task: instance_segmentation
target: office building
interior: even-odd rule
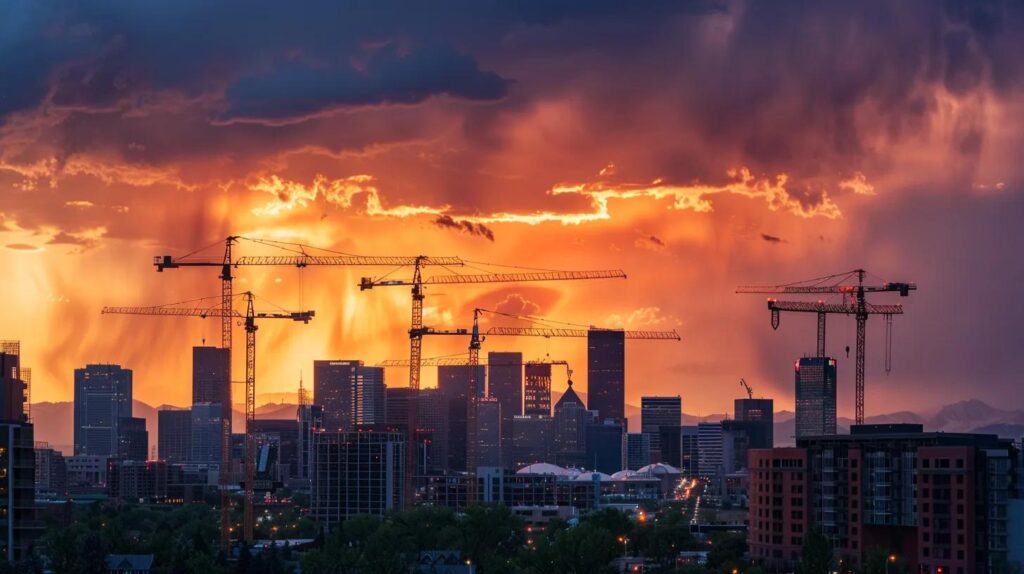
[[[349,431],[383,425],[385,421],[385,385],[383,368],[363,365],[362,361],[354,360],[316,360],[314,364],[314,404],[322,408],[324,428],[329,431]]]
[[[642,432],[640,433],[627,433],[627,469],[635,471],[651,464],[651,435],[647,433]]]
[[[772,448],[774,444],[774,423],[773,400],[762,398],[749,398],[745,399],[734,399],[734,420],[752,423],[759,423],[748,426],[751,441],[750,448]]]
[[[586,425],[585,466],[592,470],[610,475],[624,469],[626,465],[626,435],[623,423],[613,419],[605,419],[603,422]]]
[[[35,502],[35,474],[34,429],[32,425],[22,422],[6,421],[0,423],[0,510],[0,555],[8,561],[16,561],[28,556],[33,542],[42,532],[42,525],[37,518]]]
[[[772,448],[767,446],[757,446],[765,443],[764,422],[758,421],[723,420],[721,423],[722,433],[722,473],[726,475],[745,470],[748,463],[748,451],[753,448]]]
[[[699,464],[699,427],[696,425],[685,425],[680,428],[680,463],[679,468],[686,474],[690,476],[698,476],[702,473]]]
[[[300,404],[297,409],[297,416],[299,428],[298,449],[299,455],[298,478],[303,481],[309,481],[312,477],[312,455],[313,433],[323,430],[323,422],[322,409],[319,405],[305,404]]]
[[[498,399],[501,407],[502,420],[501,429],[503,443],[511,446],[513,439],[512,421],[514,416],[523,414],[523,358],[521,352],[489,352],[487,356],[487,394]],[[503,466],[511,466],[511,448],[506,448],[503,453]]]
[[[478,453],[478,466],[491,467],[498,467],[502,465],[502,451],[504,446],[501,440],[501,419],[500,402],[494,397],[483,397],[478,401],[477,410],[477,438],[479,442]]]
[[[192,414],[190,410],[165,409],[158,410],[158,426],[157,430],[158,438],[158,458],[172,463],[181,463],[189,461],[191,453],[191,446],[192,432],[191,428]]]
[[[28,370],[21,365],[20,356],[20,341],[0,341],[0,420],[15,422],[28,422],[25,409],[27,388],[26,379],[29,379]]]
[[[641,432],[648,436],[652,462],[663,462],[663,457],[661,453],[661,435],[659,429],[663,426],[680,427],[682,419],[681,396],[643,396],[641,400]]]
[[[522,414],[551,416],[551,395],[552,367],[551,363],[539,362],[530,362],[525,365],[524,409]]]
[[[401,433],[385,432],[338,432],[322,431],[313,434],[313,472],[311,506],[311,516],[321,524],[338,524],[348,516],[363,514],[380,516],[403,507],[405,448],[404,437]]]
[[[192,403],[202,403],[231,404],[230,371],[230,350],[223,348],[208,346],[194,346],[192,350]],[[230,417],[230,408],[224,412]]]
[[[418,394],[417,407],[417,431],[416,435],[417,461],[416,476],[441,474],[446,471],[448,463],[449,406],[447,397],[438,389],[421,389]],[[387,430],[399,432],[406,436],[409,402],[414,391],[406,387],[386,388]]]
[[[67,474],[68,491],[73,494],[92,494],[104,491],[107,483],[107,464],[110,457],[94,455],[74,455],[65,459]]]
[[[466,471],[468,389],[475,372],[476,387],[479,393],[483,392],[484,369],[481,365],[475,368],[467,365],[438,366],[438,388],[444,397],[447,404],[448,418],[448,446],[448,460],[447,469],[453,471]]]
[[[256,461],[263,468],[257,468],[257,472],[262,474],[266,480],[276,483],[286,483],[299,477],[300,469],[300,424],[292,419],[255,419],[253,423],[254,441],[259,453],[264,455]]]
[[[816,436],[797,440],[797,448],[755,449],[750,452],[750,505],[748,541],[752,559],[768,569],[791,568],[799,561],[803,537],[817,528],[832,542],[837,559],[860,568],[867,552],[876,549],[886,555],[895,555],[910,573],[996,572],[1007,560],[1010,547],[1020,541],[1011,539],[1006,518],[1018,477],[1014,442],[991,435],[923,432],[921,424],[855,425],[849,435]]]
[[[67,492],[67,469],[64,457],[62,453],[51,448],[45,443],[36,443],[34,448],[35,454],[35,494],[37,499],[56,499],[63,498]]]
[[[836,431],[836,400],[837,368],[835,359],[824,357],[803,357],[795,364],[795,393],[796,401],[795,432],[796,438],[827,435],[834,435]]]
[[[583,467],[586,461],[586,446],[587,426],[594,422],[593,412],[588,410],[573,388],[570,380],[567,390],[559,399],[554,408],[554,447],[555,461],[558,465],[570,467]]]
[[[660,449],[660,462],[678,468],[682,469],[681,437],[682,427],[678,426],[663,425],[658,428]]]
[[[554,422],[552,417],[543,415],[518,415],[513,418],[512,464],[515,469],[537,462],[546,462],[553,459],[553,448]]]
[[[697,442],[699,475],[707,477],[711,477],[721,475],[723,468],[722,422],[702,422],[697,424]]]
[[[192,405],[190,426],[191,434],[191,447],[190,462],[201,463],[220,466],[221,462],[222,444],[222,425],[223,421],[222,412],[222,405],[218,403],[197,403]]]
[[[162,461],[112,460],[108,463],[107,476],[107,492],[109,496],[120,500],[138,502],[162,502],[168,498],[169,486],[174,483],[181,484],[183,475],[182,467]]]
[[[588,334],[588,409],[597,411],[599,420],[611,419],[625,423],[625,332],[620,330],[609,330],[589,329]]]
[[[118,448],[117,457],[124,460],[143,461],[148,460],[148,442],[149,438],[145,418],[125,417],[118,422]]]
[[[118,455],[118,424],[124,418],[132,416],[132,371],[113,364],[91,364],[83,368],[74,370],[74,454],[114,457]]]

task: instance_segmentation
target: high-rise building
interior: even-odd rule
[[[300,476],[300,438],[301,424],[293,419],[256,419],[253,423],[253,431],[255,443],[259,449],[276,455],[270,458],[266,457],[258,460],[257,472],[261,472],[267,481],[286,483]]]
[[[385,421],[384,374],[383,368],[363,365],[362,361],[354,360],[316,360],[314,364],[314,403],[323,409],[324,428],[329,431],[349,431],[383,425]]]
[[[447,397],[438,389],[421,389],[418,394],[417,407],[418,414],[416,439],[417,451],[417,461],[416,476],[443,474],[448,467],[449,406]],[[399,432],[406,436],[409,402],[413,392],[409,387],[386,388],[387,421],[386,429]]]
[[[726,475],[747,469],[748,452],[752,448],[770,448],[755,445],[764,441],[764,423],[759,421],[743,421],[731,419],[721,421],[722,433],[722,472]]]
[[[663,462],[664,458],[661,452],[661,435],[659,430],[662,426],[679,427],[682,419],[681,396],[643,396],[641,400],[641,432],[648,436],[651,462]]]
[[[158,458],[175,464],[190,461],[192,432],[191,428],[192,414],[190,410],[165,409],[158,410],[158,426],[157,430],[158,438]]]
[[[552,364],[543,362],[530,362],[525,365],[524,409],[523,413],[527,415],[536,415],[551,416],[551,398]]]
[[[700,474],[701,470],[699,466],[699,427],[696,425],[687,425],[680,427],[680,464],[678,468],[684,471],[687,475],[696,476]]]
[[[34,430],[33,425],[22,422],[9,422],[0,422],[0,508],[0,555],[9,562],[20,560],[28,555],[33,541],[40,535],[43,527],[37,519],[35,500],[35,471]]]
[[[832,435],[836,434],[836,401],[837,369],[836,360],[828,357],[803,357],[795,364],[795,393],[796,401],[795,432],[796,438],[815,436]]]
[[[191,412],[191,452],[189,458],[190,462],[220,465],[222,449],[222,407],[220,403],[197,403],[192,405]]]
[[[594,423],[594,416],[592,411],[587,410],[583,402],[573,389],[571,380],[567,389],[556,404],[554,408],[554,447],[556,464],[567,467],[583,467],[586,462],[586,447],[587,425]]]
[[[19,422],[27,422],[26,409],[26,380],[28,370],[21,365],[20,356],[20,341],[0,341],[0,420]]]
[[[515,469],[537,462],[548,462],[553,459],[552,453],[554,429],[554,422],[552,417],[544,415],[517,415],[513,420],[512,464]]]
[[[1009,508],[1019,468],[1013,462],[1018,455],[1013,441],[992,435],[922,432],[922,425],[854,425],[850,435],[820,435],[797,439],[797,448],[754,449],[750,454],[749,484],[750,500],[748,542],[752,559],[767,569],[790,569],[799,562],[802,543],[807,533],[818,529],[830,541],[837,559],[856,568],[862,566],[868,551],[897,556],[904,571],[952,574],[956,572],[997,572],[1006,562],[1010,548],[1022,538],[1014,539],[1008,525]]]
[[[609,330],[589,329],[588,334],[588,409],[597,411],[599,420],[611,419],[625,423],[625,333],[621,330]]]
[[[387,432],[339,432],[321,431],[313,434],[313,471],[311,505],[311,516],[321,524],[338,524],[346,517],[358,514],[381,515],[403,507],[405,448],[404,437],[401,433]]]
[[[717,476],[722,472],[723,457],[722,422],[701,422],[697,424],[698,466],[700,475],[708,477]]]
[[[121,419],[132,416],[132,371],[113,364],[91,364],[83,368],[75,370],[74,407],[74,454],[94,455],[112,457],[118,454],[118,425]]]
[[[143,461],[148,460],[148,441],[149,437],[145,418],[129,417],[123,417],[118,424],[118,448],[117,457],[124,460]]]
[[[477,408],[477,437],[479,442],[478,453],[478,466],[497,467],[502,466],[502,452],[504,445],[502,444],[500,431],[501,419],[500,402],[494,397],[484,397],[479,400]]]
[[[523,358],[521,352],[488,352],[487,380],[487,394],[498,399],[500,404],[502,417],[501,430],[502,441],[506,445],[511,445],[513,441],[512,417],[523,414]],[[503,450],[502,466],[511,466],[511,447]]]
[[[774,444],[774,423],[773,400],[764,398],[743,398],[734,400],[734,420],[755,423],[747,427],[750,434],[750,448],[772,448]]]
[[[612,419],[605,419],[604,421],[587,425],[586,430],[586,443],[585,466],[593,470],[605,473],[609,475],[624,469],[626,464],[626,435],[623,422]]]
[[[661,460],[659,462],[678,468],[682,469],[681,436],[681,426],[673,426],[663,425],[659,427],[660,453]]]
[[[454,471],[466,471],[468,430],[467,426],[468,390],[474,367],[468,365],[438,366],[438,388],[444,396],[448,407],[448,469]],[[476,368],[476,379],[478,392],[482,393],[484,387],[481,383],[484,379],[484,367],[480,366]]]
[[[651,448],[650,443],[651,435],[647,433],[642,432],[640,433],[627,433],[627,464],[626,468],[630,470],[637,470],[651,463]]]
[[[192,350],[192,403],[203,403],[230,404],[230,351],[224,348],[208,346],[194,346]],[[229,413],[230,409],[224,411]]]
[[[323,422],[322,409],[319,405],[305,404],[300,404],[297,410],[297,416],[299,427],[299,459],[298,478],[302,480],[312,480],[312,457],[313,433],[323,430]]]

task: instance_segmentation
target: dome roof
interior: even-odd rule
[[[612,477],[604,473],[595,471],[584,471],[576,476],[573,480],[580,481],[591,481],[596,480],[600,482],[607,482],[612,480]]]
[[[612,474],[611,479],[616,481],[629,479],[630,478],[637,474],[636,471],[625,469]]]
[[[540,462],[528,465],[516,471],[516,474],[524,474],[551,475],[565,477],[574,477],[578,472],[549,463]]]
[[[638,470],[636,474],[644,474],[653,476],[672,475],[677,475],[682,474],[681,470],[669,465],[662,463],[655,463],[643,467]]]

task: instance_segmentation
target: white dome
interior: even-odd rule
[[[556,476],[567,477],[575,476],[576,472],[553,464],[540,462],[528,465],[516,471],[516,474],[552,475]]]
[[[655,463],[643,467],[636,472],[636,474],[643,475],[657,476],[670,475],[678,475],[682,474],[682,471],[670,465],[662,463]]]
[[[612,477],[604,473],[595,471],[584,471],[575,477],[574,480],[579,481],[592,481],[596,479],[600,482],[607,482],[612,480]]]
[[[610,479],[617,481],[626,480],[636,475],[636,471],[625,469],[612,474]]]

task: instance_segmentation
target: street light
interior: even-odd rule
[[[887,558],[886,565],[886,574],[890,574],[889,573],[890,564],[895,563],[898,557],[894,554],[890,554]]]
[[[628,545],[629,539],[624,536],[619,536],[618,541],[623,544],[623,556],[624,558],[628,556]]]

